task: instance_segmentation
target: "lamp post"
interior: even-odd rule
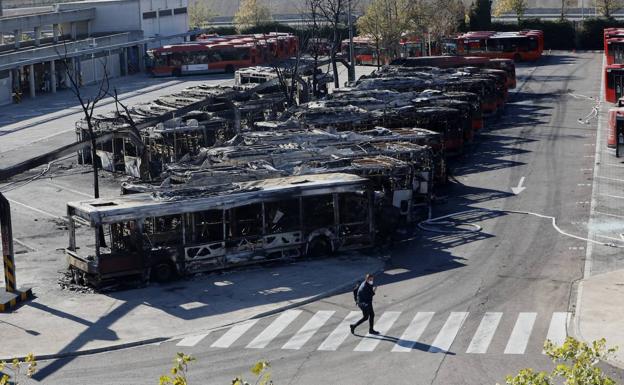
[[[354,55],[353,44],[353,36],[352,21],[351,4],[351,0],[348,0],[348,18],[349,40],[349,61],[348,78],[350,82],[355,81]]]

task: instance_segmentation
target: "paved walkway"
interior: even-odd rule
[[[588,124],[597,128],[595,146],[588,147],[587,156],[594,159],[594,168],[578,170],[587,176],[588,183],[578,187],[591,189],[591,202],[577,202],[581,204],[590,204],[590,218],[587,224],[588,236],[592,241],[587,243],[583,279],[579,284],[574,321],[568,333],[587,342],[605,338],[609,347],[619,346],[619,350],[610,363],[624,369],[624,330],[623,326],[624,306],[624,259],[622,255],[624,247],[624,239],[621,235],[624,231],[624,208],[622,204],[624,184],[624,164],[621,159],[615,158],[615,151],[606,147],[608,124],[607,112],[612,105],[604,101],[604,88],[599,95],[586,95],[602,100],[596,120],[589,115]],[[587,99],[588,112],[597,103],[593,100]]]
[[[9,314],[0,314],[0,359],[23,356],[30,352],[40,357],[51,356],[128,346],[134,343],[147,343],[209,330],[265,315],[332,294],[350,291],[354,281],[363,277],[365,273],[379,271],[384,264],[381,260],[356,254],[317,261],[308,261],[272,266],[261,266],[250,269],[210,275],[144,288],[104,294],[83,294],[51,289],[34,289],[37,298]],[[24,277],[23,283],[31,279]]]

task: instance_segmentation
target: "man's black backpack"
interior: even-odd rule
[[[353,289],[353,294],[355,303],[358,304],[358,297],[357,297],[359,289],[362,283],[361,281],[357,281]]]

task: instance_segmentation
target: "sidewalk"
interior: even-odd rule
[[[169,338],[216,328],[256,317],[263,316],[341,292],[350,292],[351,286],[366,273],[378,271],[384,266],[382,260],[358,254],[344,256],[316,261],[307,261],[271,266],[267,265],[229,272],[212,274],[174,282],[166,285],[152,285],[146,288],[102,294],[83,294],[55,289],[47,290],[34,288],[37,298],[25,304],[12,313],[0,315],[0,360],[25,355],[32,351],[39,359],[70,355],[80,352],[99,351],[161,341]]]
[[[604,78],[602,78],[600,94],[595,96],[602,101],[596,121],[590,121],[592,126],[597,125],[595,147],[588,151],[587,157],[594,157],[594,167],[583,171],[592,183],[591,206],[589,221],[587,222],[588,236],[593,242],[587,242],[583,279],[579,284],[573,321],[569,334],[587,343],[605,337],[608,347],[619,346],[619,349],[609,363],[624,369],[624,259],[622,255],[624,247],[624,205],[622,205],[622,189],[624,189],[624,165],[621,159],[615,158],[615,150],[607,148],[607,135],[608,125],[607,112],[611,105],[603,100],[604,94]],[[601,245],[594,242],[611,244],[612,246]]]
[[[619,348],[615,355],[609,362],[615,366],[624,369],[624,270],[618,270],[608,273],[600,274],[581,281],[579,288],[577,306],[573,328],[575,337],[584,341],[589,342],[606,337],[608,347],[618,346]]]

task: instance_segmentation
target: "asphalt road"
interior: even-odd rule
[[[36,379],[46,384],[154,384],[167,370],[176,351],[183,351],[196,357],[189,375],[192,384],[228,384],[235,375],[249,376],[248,368],[258,359],[270,360],[275,384],[494,384],[524,367],[547,369],[552,367],[541,349],[545,338],[562,338],[569,312],[574,310],[575,281],[582,278],[586,243],[557,233],[549,220],[530,215],[482,211],[455,216],[483,227],[481,232],[454,234],[412,232],[390,251],[392,257],[387,271],[375,279],[378,287],[375,305],[380,338],[365,337],[366,326],[361,326],[356,337],[349,334],[344,319],[356,310],[349,292],[242,326],[136,348],[81,357],[42,362]],[[447,190],[448,198],[434,210],[438,216],[476,208],[525,211],[554,216],[563,231],[585,236],[589,207],[595,138],[595,122],[583,125],[577,120],[589,113],[600,90],[601,55],[592,53],[560,54],[544,57],[537,67],[521,66],[517,74],[528,81],[515,94],[503,115],[491,123],[464,156],[452,163],[454,181]],[[511,191],[523,178],[526,189],[516,196]]]

